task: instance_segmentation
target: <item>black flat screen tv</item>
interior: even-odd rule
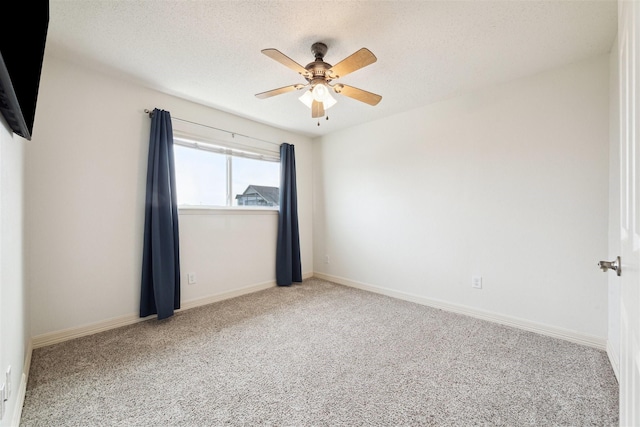
[[[0,27],[0,111],[13,132],[30,141],[32,137],[41,72],[49,20],[49,2],[41,0],[32,1],[20,0],[10,0],[3,6],[5,22]],[[13,25],[8,25],[8,21],[13,21]]]

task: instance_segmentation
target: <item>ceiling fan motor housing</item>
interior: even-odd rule
[[[328,48],[326,44],[319,42],[317,42],[312,45],[311,50],[316,60],[306,65],[305,69],[311,73],[311,77],[306,77],[307,81],[314,86],[319,83],[327,83],[331,81],[326,74],[327,70],[331,69],[332,65],[322,61],[327,52]]]

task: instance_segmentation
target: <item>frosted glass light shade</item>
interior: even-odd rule
[[[319,102],[324,102],[329,94],[327,88],[324,84],[317,84],[312,90],[312,95],[315,100]]]
[[[313,107],[312,106],[312,103],[314,99],[312,93],[311,95],[311,90],[307,90],[309,91],[305,91],[303,95],[298,99],[309,108]]]
[[[328,91],[327,92],[324,102],[323,100],[323,106],[326,111],[328,109],[337,103],[337,101],[332,97]]]
[[[323,85],[317,84],[314,89],[307,91],[298,99],[310,109],[314,100],[316,100],[323,103],[323,108],[326,110],[336,104],[337,102],[331,95],[328,89]]]

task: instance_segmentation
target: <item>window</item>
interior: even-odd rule
[[[277,207],[279,202],[280,163],[278,153],[244,147],[240,149],[237,143],[233,148],[223,143],[205,142],[174,135],[174,153],[178,204],[182,206],[244,206]]]

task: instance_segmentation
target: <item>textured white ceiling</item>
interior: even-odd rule
[[[320,135],[421,106],[484,86],[514,79],[608,52],[616,36],[617,5],[615,0],[401,1],[287,1],[51,0],[47,53],[124,77],[158,90],[261,122],[311,136]],[[316,41],[322,41],[330,47],[324,61],[335,64],[362,47],[370,49],[378,58],[377,62],[336,81],[382,95],[382,101],[374,107],[337,94],[338,104],[328,111],[330,119],[318,126],[309,109],[296,99],[302,94],[296,91],[261,100],[255,97],[257,93],[305,81],[300,75],[260,53],[263,48],[275,48],[304,66],[314,60],[309,47]]]

